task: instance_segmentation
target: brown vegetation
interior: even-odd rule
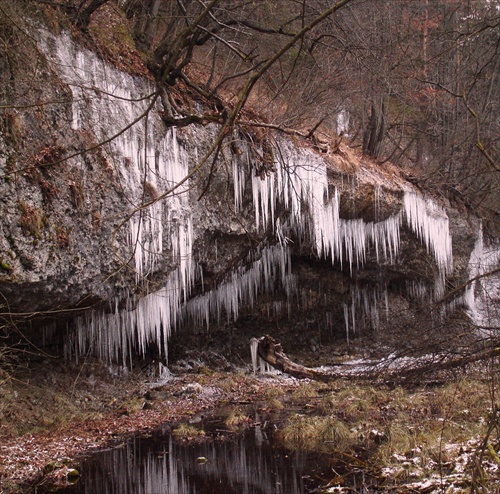
[[[480,368],[443,386],[417,386],[411,389],[359,382],[355,379],[333,379],[328,384],[277,377],[255,377],[243,372],[224,373],[201,368],[198,373],[182,374],[162,385],[148,386],[140,373],[112,378],[100,363],[89,360],[79,367],[52,360],[37,363],[36,372],[22,367],[0,376],[0,387],[3,397],[0,407],[1,466],[0,483],[3,492],[18,492],[22,484],[28,490],[43,479],[65,480],[59,473],[77,465],[77,456],[93,450],[125,441],[130,433],[138,431],[147,432],[167,423],[178,438],[186,441],[205,440],[204,430],[196,426],[198,414],[224,406],[221,412],[227,430],[239,430],[253,425],[252,413],[243,407],[254,402],[261,416],[278,424],[276,436],[287,448],[318,452],[364,470],[388,488],[395,486],[403,492],[407,484],[417,492],[416,482],[433,479],[443,485],[467,488],[494,485],[498,480],[493,467],[499,446],[497,433],[500,417],[491,408],[489,380]],[[342,486],[342,479],[332,475],[332,485]],[[474,473],[480,457],[482,462],[480,478]]]

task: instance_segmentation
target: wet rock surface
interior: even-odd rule
[[[63,62],[78,67],[72,74],[61,69],[50,71],[51,84],[45,85],[46,99],[65,98],[66,103],[39,109],[40,118],[32,118],[31,111],[19,109],[3,115],[0,195],[4,220],[0,226],[0,289],[13,313],[49,311],[58,328],[66,327],[75,314],[98,308],[113,312],[116,306],[134,308],[142,297],[165,286],[179,264],[176,242],[184,227],[166,225],[181,224],[189,214],[192,227],[192,243],[183,255],[193,261],[195,281],[184,296],[190,298],[218,287],[238,269],[245,272],[259,255],[256,246],[278,242],[275,227],[262,227],[262,216],[271,204],[251,196],[265,177],[257,177],[257,164],[240,152],[250,145],[239,136],[239,153],[232,145],[223,147],[216,166],[203,168],[192,177],[185,202],[166,202],[161,213],[165,222],[161,250],[144,273],[138,273],[138,246],[145,260],[151,239],[146,236],[134,246],[128,224],[130,212],[159,195],[166,185],[149,178],[130,149],[95,145],[121,129],[106,94],[95,88],[87,105],[79,105],[75,99],[90,97],[90,92],[73,87],[70,79],[89,67],[98,75],[106,74],[111,82],[126,80],[130,98],[150,93],[150,80],[129,77],[75,44],[67,34],[39,38],[37,54],[47,68]],[[321,328],[314,337],[322,339],[332,327],[345,327],[345,307],[354,304],[355,291],[382,289],[409,298],[402,293],[411,282],[432,289],[437,273],[436,263],[415,232],[402,224],[400,252],[390,261],[380,257],[371,246],[362,261],[347,262],[347,246],[343,264],[318,254],[314,239],[290,234],[287,241],[293,257],[292,270],[298,288],[291,298],[288,287],[277,287],[245,307],[249,300],[241,300],[242,325],[251,316],[256,326],[306,329]],[[278,135],[275,142],[290,154],[286,166],[303,159],[304,168],[323,161],[328,170],[330,200],[338,192],[340,220],[368,225],[383,222],[402,213],[405,192],[413,188],[391,164],[381,166],[358,156],[346,147],[332,156],[320,156],[305,142],[292,142]],[[181,128],[173,139],[153,111],[148,122],[155,135],[156,163],[177,141],[176,155],[190,170],[210,147],[218,128],[214,126]],[[477,235],[478,221],[463,207],[446,203],[454,252],[453,285],[459,285],[467,275],[467,264]],[[30,95],[21,93],[20,86],[5,84],[4,97],[21,101]],[[3,74],[20,81],[29,77],[20,66],[15,74]],[[31,324],[36,340],[47,320]],[[142,141],[141,130],[132,130],[126,139]],[[275,217],[286,218],[287,206],[282,204]],[[275,312],[274,325],[270,320],[271,295]],[[359,321],[358,329],[371,331],[370,325]],[[300,310],[291,310],[276,309],[281,303]],[[103,83],[97,79],[88,81],[89,88]],[[232,184],[237,181],[242,190],[241,197]],[[338,338],[344,330],[334,329],[333,338]],[[304,218],[304,231],[311,220]],[[361,237],[351,242],[366,241]]]

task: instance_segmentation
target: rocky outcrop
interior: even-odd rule
[[[54,334],[68,327],[67,348],[72,353],[92,351],[108,359],[127,360],[135,350],[144,353],[152,342],[166,352],[171,329],[202,327],[237,328],[245,337],[264,333],[263,326],[271,325],[282,334],[294,332],[298,346],[309,340],[329,341],[356,337],[364,332],[397,344],[403,327],[413,334],[434,323],[429,306],[446,295],[446,290],[461,285],[467,277],[469,259],[478,235],[479,223],[466,209],[416,189],[396,168],[361,159],[344,144],[332,154],[319,152],[312,143],[277,134],[272,135],[272,161],[248,129],[240,129],[228,138],[217,159],[198,169],[198,163],[210,147],[218,130],[217,125],[193,125],[179,130],[164,127],[150,81],[123,73],[74,43],[68,34],[42,36],[36,42],[41,69],[49,82],[37,91],[20,93],[17,79],[27,82],[29,67],[2,72],[5,100],[14,103],[1,114],[0,152],[0,203],[3,217],[0,226],[0,288],[3,312],[34,320],[32,330],[55,321]]]

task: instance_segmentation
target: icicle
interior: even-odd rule
[[[354,303],[352,303],[351,306],[351,312],[352,328],[352,332],[353,338],[356,334],[356,307]]]
[[[251,338],[250,343],[250,347],[252,363],[253,373],[256,374],[258,370],[258,356],[257,352],[259,341],[257,338]]]
[[[259,259],[250,263],[250,267],[246,269],[241,268],[233,272],[228,280],[209,292],[194,298],[187,302],[183,308],[183,318],[199,322],[209,314],[211,314],[218,322],[223,311],[228,321],[237,319],[240,305],[244,303],[252,306],[258,295],[266,293],[273,293],[275,289],[275,281],[279,280],[290,298],[296,285],[290,270],[291,259],[289,249],[278,245],[269,247],[263,249]]]
[[[449,221],[445,211],[435,203],[413,192],[406,192],[404,196],[404,204],[405,216],[408,224],[426,246],[427,250],[433,254],[438,265],[439,270],[445,275],[451,273],[453,266],[451,236],[449,230]]]
[[[346,340],[349,341],[360,329],[369,327],[376,331],[380,326],[380,305],[384,304],[386,315],[388,314],[388,298],[387,287],[359,288],[357,284],[353,284],[350,289],[351,295],[351,304],[343,303],[344,322],[346,331]]]
[[[347,304],[345,303],[343,303],[343,308],[345,325],[346,333],[346,339],[348,346],[349,344],[349,309]]]
[[[406,290],[409,296],[420,302],[423,302],[429,299],[429,291],[426,285],[422,282],[418,282],[414,281],[410,282],[408,281],[406,284]]]
[[[234,200],[235,210],[238,211],[240,210],[242,204],[242,200],[245,188],[245,184],[246,174],[248,167],[248,162],[245,167],[241,162],[241,161],[233,157],[232,163],[233,177],[234,196]],[[244,157],[248,158],[247,152]]]
[[[255,338],[251,338],[250,343],[250,347],[252,363],[253,372],[255,375],[258,371],[263,374],[275,374],[279,372],[260,357],[258,355],[258,349],[259,339]]]
[[[469,260],[468,274],[469,278],[476,280],[468,285],[463,296],[463,301],[467,307],[469,316],[476,326],[488,335],[492,328],[496,328],[500,327],[500,308],[497,301],[500,300],[500,276],[497,270],[500,265],[500,245],[496,244],[492,244],[488,245],[484,240],[482,223],[477,233],[479,234]]]

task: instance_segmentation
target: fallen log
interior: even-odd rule
[[[334,378],[334,375],[325,373],[296,363],[289,359],[283,351],[281,343],[277,342],[271,336],[267,335],[258,339],[253,337],[251,340],[251,346],[253,367],[255,373],[258,367],[258,358],[273,368],[297,378],[302,379],[306,378],[323,381],[328,381]]]
[[[426,375],[448,370],[499,357],[500,349],[499,345],[494,345],[490,348],[484,349],[475,352],[471,350],[469,354],[461,357],[450,358],[446,355],[442,355],[441,360],[437,358],[430,362],[425,360],[412,366],[408,365],[400,365],[393,367],[391,363],[397,362],[397,358],[393,361],[386,359],[377,363],[371,362],[368,370],[368,365],[354,374],[349,371],[349,378],[377,380],[387,382],[408,382],[412,380],[417,380],[421,383],[437,383],[442,381],[435,381],[424,380]],[[337,378],[347,376],[340,370],[329,373],[306,367],[290,360],[284,352],[280,343],[275,341],[271,336],[267,335],[260,338],[251,338],[251,344],[252,360],[254,372],[260,368],[263,373],[271,367],[299,379],[307,378],[327,382]]]

